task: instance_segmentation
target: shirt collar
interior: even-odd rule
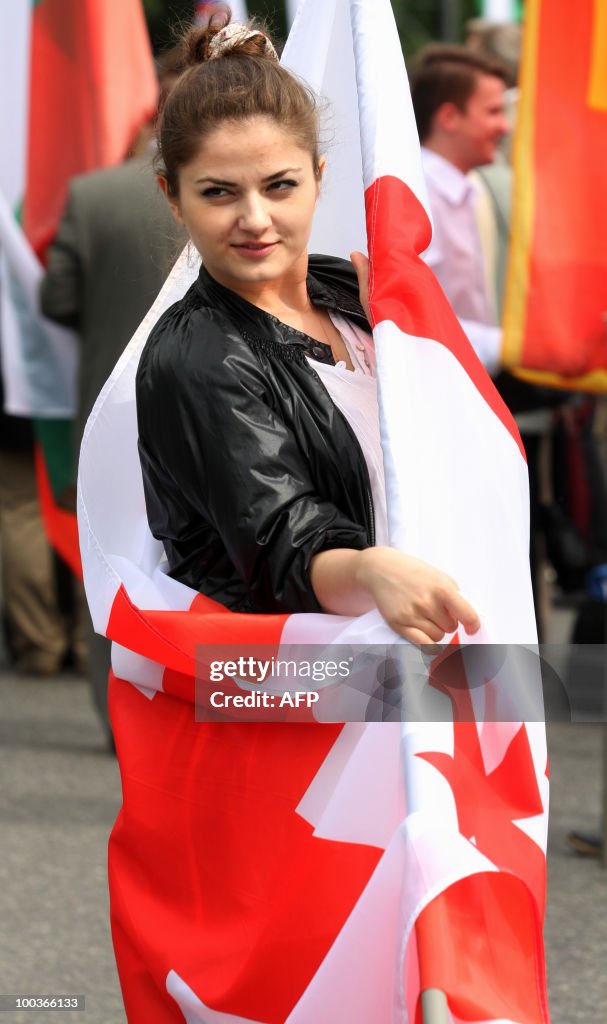
[[[425,176],[435,189],[449,202],[453,204],[462,203],[468,196],[474,192],[474,185],[470,178],[464,174],[453,164],[442,156],[426,147],[421,148],[423,168]]]

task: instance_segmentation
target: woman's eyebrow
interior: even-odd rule
[[[287,168],[262,179],[264,183],[277,179],[288,173],[297,173],[301,171],[301,167],[296,168]]]
[[[205,183],[209,183],[217,186],[237,188],[237,183],[229,181],[208,177],[204,177],[194,180],[196,185]],[[287,168],[274,173],[262,179],[263,184],[280,178],[286,174],[291,173],[298,173],[301,171],[301,167],[295,168]]]
[[[218,185],[228,187],[236,187],[236,183],[218,179],[207,177],[195,179],[195,184],[202,184],[206,182],[210,183],[214,185]]]

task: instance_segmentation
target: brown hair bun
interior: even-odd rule
[[[272,43],[262,26],[252,23],[246,26],[228,23],[222,24],[212,18],[210,24],[205,27],[195,26],[188,30],[182,39],[181,48],[183,63],[185,67],[195,66],[220,57],[245,56],[262,58],[267,57],[278,60]]]

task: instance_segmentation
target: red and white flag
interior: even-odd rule
[[[193,708],[197,644],[265,644],[278,653],[283,643],[388,644],[396,640],[376,612],[356,619],[325,615],[238,615],[167,577],[163,547],[149,534],[138,458],[134,382],[140,351],[161,312],[184,293],[196,274],[184,254],[101,394],[85,431],[80,464],[79,515],[85,581],[96,628],[114,640],[111,704],[125,800],[110,842],[112,926],[128,1018],[133,1022],[207,1024],[402,1024],[419,1020],[421,989],[436,988],[445,992],[452,1020],[504,1024],[547,1024],[542,939],[547,801],[546,748],[542,724],[488,721],[468,687],[470,672],[453,703],[453,721],[430,723],[354,722],[345,725],[196,722]],[[528,507],[526,461],[516,427],[471,348],[431,271],[420,258],[430,239],[418,145],[404,65],[389,0],[303,0],[282,60],[331,101],[331,144],[311,249],[340,256],[367,247],[371,262],[370,300],[377,354],[381,421],[392,544],[449,572],[482,615],[483,631],[474,641],[531,646],[536,640],[528,561]],[[434,659],[429,671],[439,698],[444,660]]]

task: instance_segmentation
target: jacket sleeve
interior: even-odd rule
[[[81,257],[78,250],[77,232],[76,203],[73,185],[59,225],[57,234],[49,248],[47,270],[40,287],[40,301],[42,313],[50,319],[68,327],[78,328],[80,323],[83,288]]]
[[[361,549],[368,546],[366,531],[315,490],[299,440],[272,405],[272,396],[259,363],[242,342],[226,347],[225,340],[207,336],[203,338],[180,339],[181,355],[173,343],[170,361],[152,354],[140,368],[137,386],[140,449],[148,502],[152,489],[158,499],[158,484],[170,478],[170,491],[184,499],[217,533],[257,612],[321,611],[308,578],[312,556],[324,549],[343,547]]]

